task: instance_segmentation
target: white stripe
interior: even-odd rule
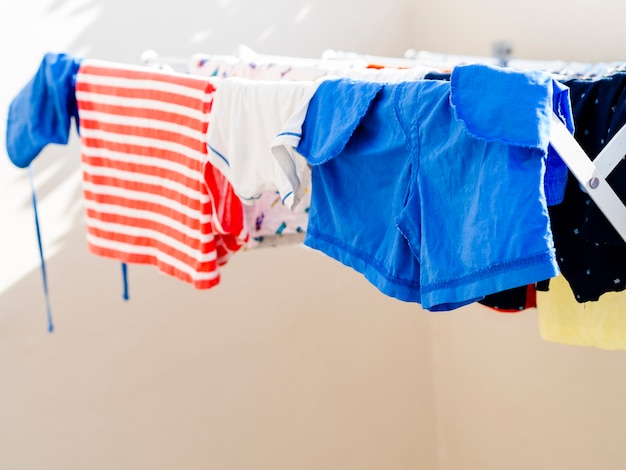
[[[108,86],[120,88],[127,88],[141,90],[157,91],[166,92],[201,100],[205,97],[205,89],[185,85],[181,83],[174,83],[148,78],[117,77],[102,75],[98,75],[98,72],[92,72],[86,73],[85,72],[77,74],[77,83],[81,83],[100,86]],[[198,80],[197,82],[203,85],[209,84],[208,80]]]
[[[149,147],[153,147],[161,150],[178,153],[202,163],[206,160],[206,153],[192,149],[185,145],[165,139],[142,137],[131,135],[120,134],[112,132],[108,132],[97,129],[81,128],[81,138],[92,138],[119,144],[133,145]]]
[[[194,170],[188,166],[177,162],[156,157],[138,155],[110,150],[97,147],[89,147],[85,145],[82,148],[82,153],[84,157],[104,158],[110,161],[115,161],[127,164],[136,165],[143,165],[161,169],[167,171],[177,173],[194,180],[200,181],[204,185],[204,177],[202,172]]]
[[[122,106],[146,110],[160,111],[184,115],[189,118],[201,121],[206,122],[209,114],[201,109],[192,108],[188,106],[180,105],[161,100],[155,100],[139,98],[133,98],[114,96],[82,91],[76,91],[76,98],[78,102],[79,116],[81,112],[81,103],[90,102],[106,105]]]
[[[101,214],[109,214],[124,217],[130,217],[150,221],[168,226],[190,237],[199,239],[203,242],[211,241],[213,237],[213,233],[202,234],[196,229],[194,229],[175,219],[162,214],[147,210],[130,208],[114,204],[102,203],[89,199],[85,199],[84,203],[86,208],[97,212]],[[206,214],[200,215],[196,213],[190,219],[198,221],[201,226],[206,226],[211,223],[212,217]]]
[[[101,59],[86,58],[81,63],[81,67],[78,72],[87,75],[99,75],[99,72],[94,71],[88,72],[83,71],[88,66],[103,68],[115,71],[126,71],[142,73],[149,73],[154,75],[171,76],[179,76],[200,82],[209,82],[214,84],[216,81],[215,77],[204,77],[196,75],[183,74],[178,72],[168,71],[152,68],[147,68],[145,65],[131,64],[109,61]]]
[[[203,253],[176,239],[153,229],[130,226],[101,221],[96,219],[88,219],[86,225],[89,227],[99,229],[110,233],[132,237],[142,237],[151,239],[162,243],[188,256],[198,262],[208,262],[216,259],[216,255],[215,250],[207,253]],[[211,240],[205,240],[209,243],[213,238],[211,235]],[[203,242],[199,239],[199,243]]]
[[[206,203],[210,201],[209,195],[171,180],[164,178],[141,174],[136,172],[132,172],[103,167],[89,165],[83,162],[82,167],[84,173],[95,176],[107,177],[119,179],[134,183],[138,183],[157,186],[176,192],[184,196],[202,203]],[[144,192],[148,195],[153,193]],[[172,201],[169,197],[166,199]]]
[[[169,121],[164,121],[155,119],[118,115],[98,111],[86,110],[82,110],[80,114],[81,123],[86,120],[93,120],[99,123],[104,123],[144,128],[152,130],[164,130],[170,132],[177,133],[201,142],[205,141],[205,133],[199,130],[190,127],[186,125],[182,125]]]
[[[207,272],[198,272],[179,260],[157,250],[152,247],[139,247],[119,242],[103,239],[87,233],[87,239],[90,244],[101,248],[114,250],[125,253],[131,254],[153,256],[161,262],[170,266],[190,276],[194,281],[213,280],[219,276],[219,270]]]
[[[98,184],[87,181],[83,181],[83,189],[96,195],[105,196],[111,196],[161,205],[169,208],[173,211],[204,223],[208,223],[212,217],[212,213],[203,214],[197,209],[193,209],[188,205],[160,195],[146,192],[128,189],[102,184]],[[199,204],[204,204],[210,207],[209,202],[210,198],[206,195],[201,198]]]

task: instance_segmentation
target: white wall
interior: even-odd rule
[[[390,302],[358,276],[317,253],[296,246],[239,254],[222,270],[223,282],[216,288],[202,293],[145,267],[130,267],[131,302],[122,302],[119,264],[86,253],[76,135],[71,145],[48,147],[34,163],[56,332],[46,333],[46,320],[27,173],[10,165],[2,144],[0,167],[0,306],[0,469],[286,469],[348,468],[369,469],[435,466],[429,325],[416,306]],[[405,0],[388,2],[382,8],[376,1],[329,2],[194,1],[158,2],[131,0],[74,1],[34,0],[27,2],[5,2],[0,9],[1,71],[0,108],[5,115],[9,101],[31,77],[46,50],[65,51],[84,56],[136,63],[145,49],[183,57],[194,52],[230,53],[241,43],[265,53],[318,57],[327,47],[393,55],[410,46],[409,4]]]
[[[196,52],[231,53],[242,43],[261,53],[318,57],[327,48],[351,50],[380,54],[399,54],[411,45],[411,28],[410,1],[394,0],[381,8],[375,0],[358,2],[334,2],[327,0],[291,2],[255,2],[251,0],[216,0],[211,2],[196,0],[179,0],[172,7],[158,6],[147,0],[34,0],[27,2],[8,2],[0,8],[0,39],[3,45],[0,57],[5,65],[1,71],[0,103],[5,111],[10,100],[34,74],[45,52],[54,51],[137,64],[143,52],[151,48],[162,55],[185,57]],[[82,212],[78,195],[80,184],[77,169],[77,151],[73,148],[51,147],[35,162],[43,211],[54,221],[45,225],[49,255],[60,247],[54,242],[75,226],[74,221]],[[7,191],[4,199],[11,199],[12,204],[4,204],[0,215],[18,225],[14,230],[0,232],[2,247],[33,243],[30,211],[22,209],[30,204],[25,172],[13,168],[5,157],[0,162],[3,180],[1,191]],[[37,265],[36,253],[31,250],[12,249],[7,252],[12,269],[0,272],[0,291]],[[356,4],[360,13],[358,19],[354,14]],[[1,124],[3,133],[5,124],[3,119]]]
[[[0,320],[0,468],[15,469],[306,469],[310,468],[387,469],[624,469],[626,462],[620,439],[625,430],[626,354],[546,343],[540,339],[535,311],[503,316],[477,305],[437,316],[383,296],[356,274],[320,254],[297,246],[237,254],[225,268],[220,286],[202,293],[144,267],[130,267],[131,302],[122,302],[119,264],[87,254],[84,237],[76,136],[70,145],[47,148],[34,163],[56,331],[48,335],[26,171],[13,168],[0,147]],[[208,1],[179,0],[168,7],[140,0],[32,0],[0,6],[1,110],[28,80],[46,51],[66,51],[85,56],[135,63],[146,48],[177,57],[197,52],[229,53],[242,43],[264,53],[315,57],[328,48],[399,57],[408,48],[455,53],[488,54],[493,40],[512,40],[516,57],[585,60],[626,59],[619,47],[624,6],[604,1],[590,9],[580,1],[552,3],[427,1],[269,2],[228,0]]]
[[[537,333],[537,319],[531,312],[511,317],[493,316],[483,310],[466,311],[431,317],[434,362],[435,392],[439,398],[438,425],[440,439],[439,470],[475,469],[486,470],[550,469],[563,468],[580,470],[594,468],[617,470],[626,467],[626,456],[619,439],[626,431],[626,407],[623,402],[626,385],[626,353],[554,344],[542,341]],[[525,59],[553,59],[585,62],[626,61],[626,49],[622,35],[626,3],[616,0],[601,0],[591,3],[578,0],[548,0],[511,1],[473,0],[469,2],[454,0],[416,2],[413,49],[455,54],[490,55],[493,42],[506,41],[513,43],[513,57]]]
[[[514,57],[525,59],[549,59],[588,62],[613,61],[625,61],[626,51],[622,38],[623,20],[626,13],[626,4],[620,0],[600,0],[593,2],[578,0],[531,0],[523,1],[501,0],[473,0],[464,2],[459,0],[415,1],[414,43],[413,48],[454,54],[491,55],[493,42],[505,41],[512,42]]]

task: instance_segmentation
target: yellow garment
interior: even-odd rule
[[[549,291],[545,292],[537,291],[537,304],[540,332],[543,339],[548,341],[573,345],[590,346],[608,350],[626,350],[626,291],[618,292],[610,292],[602,295],[598,301],[582,303],[577,302],[568,283],[561,275],[550,280]]]

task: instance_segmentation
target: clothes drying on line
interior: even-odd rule
[[[449,310],[477,301],[503,311],[533,307],[535,285],[571,268],[562,269],[561,212],[577,183],[550,144],[552,115],[557,115],[566,128],[582,141],[591,134],[598,143],[611,137],[595,129],[582,129],[577,123],[601,109],[620,116],[619,73],[605,79],[567,81],[542,71],[504,68],[486,64],[461,65],[438,77],[432,66],[389,67],[321,61],[292,63],[212,56],[193,56],[187,73],[73,57],[66,54],[46,54],[37,73],[12,102],[7,123],[7,151],[15,165],[26,168],[48,143],[66,143],[73,117],[80,135],[88,241],[92,252],[127,263],[147,263],[198,288],[212,288],[220,282],[219,266],[238,250],[259,247],[270,240],[303,242],[359,271],[383,293],[434,311]],[[587,241],[599,246],[624,243],[615,233],[597,228],[605,221],[592,202],[584,202],[590,209],[580,231]],[[505,301],[508,289],[525,292],[524,300]],[[610,91],[577,93],[582,85]],[[613,131],[624,124],[611,117]],[[605,107],[608,99],[616,99],[614,107]]]

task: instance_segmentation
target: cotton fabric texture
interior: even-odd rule
[[[207,154],[205,140],[215,88],[208,79],[95,60],[84,60],[81,65],[76,80],[76,95],[81,123],[81,160],[86,217],[88,249],[94,254],[124,262],[153,265],[162,272],[192,285],[198,289],[207,289],[217,285],[221,280],[220,267],[244,244],[238,234],[222,235],[214,232],[212,202],[204,179]]]
[[[67,54],[47,53],[43,58],[35,75],[10,102],[7,120],[6,143],[7,152],[12,163],[21,168],[28,167],[47,144],[68,144],[72,117],[78,126],[76,102],[74,96],[74,78],[82,60]]]
[[[551,146],[549,146],[546,162],[546,170],[544,178],[544,189],[548,206],[560,204],[563,200],[569,172],[566,164]],[[553,112],[557,114],[568,130],[572,133],[574,132],[574,124],[571,113],[570,93],[566,86],[557,81],[553,81]],[[435,80],[450,80],[451,73],[445,72],[427,73],[424,78]]]
[[[618,292],[626,289],[626,245],[574,177],[570,176],[562,204],[549,208],[558,262],[562,274],[569,284],[578,303],[595,301],[608,292]],[[620,73],[595,80],[574,79],[566,82],[570,90],[573,114],[576,128],[575,139],[592,161],[597,156],[620,128],[626,124],[626,74]],[[622,160],[606,180],[622,200],[626,200],[626,166]]]
[[[432,80],[385,84],[345,79],[323,81],[310,103],[298,149],[312,167],[312,191],[310,217],[304,244],[319,250],[360,272],[382,292],[404,301],[420,302],[424,308],[434,311],[450,310],[482,299],[485,295],[549,278],[558,273],[543,186],[549,137],[549,122],[556,93],[563,94],[563,104],[567,104],[567,89],[556,86],[548,74],[519,72],[482,65],[457,66],[449,82]],[[568,105],[559,110],[571,121]]]
[[[304,158],[289,159],[294,164],[288,173],[275,161],[273,149],[274,139],[282,133],[285,125],[293,114],[307,105],[319,82],[301,81],[265,81],[249,80],[238,77],[229,77],[221,81],[215,94],[212,112],[212,123],[207,132],[208,161],[223,174],[230,183],[243,204],[252,204],[261,197],[264,192],[278,191],[285,206],[291,209],[297,207],[304,195],[310,178],[310,171]],[[284,147],[285,153],[293,152],[293,147]]]
[[[551,342],[571,345],[593,347],[608,350],[626,350],[626,316],[623,308],[626,303],[626,292],[608,292],[597,301],[581,303],[577,302],[566,280],[562,275],[551,280],[549,291],[537,293],[537,304],[539,327],[542,339]]]

